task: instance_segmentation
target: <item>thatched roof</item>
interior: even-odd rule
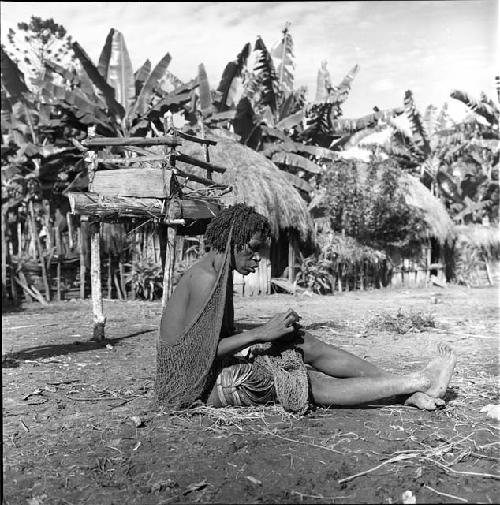
[[[488,250],[496,250],[500,249],[500,231],[499,227],[494,225],[488,226],[477,224],[468,224],[466,225],[456,226],[457,240],[458,243],[467,243],[474,247],[479,249],[482,248]]]
[[[451,243],[456,237],[455,227],[444,206],[418,179],[408,174],[403,173],[401,179],[401,187],[404,192],[406,202],[410,207],[419,211],[426,225],[425,233],[435,238],[441,243]],[[318,217],[323,216],[326,210],[322,205],[325,195],[325,190],[321,190],[315,195],[309,205],[309,210],[313,216]],[[359,182],[363,183],[367,176],[368,170],[368,164],[360,161],[356,161],[356,165]]]
[[[456,237],[455,226],[442,202],[433,195],[428,188],[421,183],[418,179],[408,174],[404,173],[401,178],[405,188],[405,199],[407,204],[411,207],[420,210],[424,220],[428,227],[428,231],[429,235],[435,238],[441,243],[451,243]]]
[[[296,230],[305,241],[312,232],[313,223],[307,209],[307,205],[298,192],[273,162],[257,152],[226,137],[211,135],[206,137],[217,141],[217,145],[209,147],[210,162],[227,169],[224,174],[213,172],[213,180],[233,187],[233,191],[222,196],[222,200],[225,205],[230,205],[236,203],[245,203],[252,206],[269,220],[274,237],[277,237],[280,229],[290,228]],[[199,159],[204,160],[203,146],[184,140],[178,150],[182,153]],[[184,163],[177,161],[177,165],[181,170],[206,177],[205,171]]]

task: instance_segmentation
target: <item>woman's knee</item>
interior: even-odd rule
[[[312,335],[311,333],[305,332],[302,336],[302,343],[298,346],[303,352],[304,359],[305,363],[309,364],[313,364],[317,360],[324,356],[326,351],[327,351],[328,345]]]

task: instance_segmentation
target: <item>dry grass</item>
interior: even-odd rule
[[[366,322],[366,329],[390,332],[401,334],[420,332],[424,331],[430,328],[437,328],[437,323],[433,314],[420,311],[408,310],[404,310],[400,308],[395,315],[386,311],[376,314]]]

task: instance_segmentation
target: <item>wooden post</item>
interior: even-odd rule
[[[7,240],[6,236],[7,208],[3,207],[1,214],[1,236],[2,258],[2,264],[1,268],[2,276],[2,299],[7,299]]]
[[[295,273],[294,269],[295,263],[295,239],[291,230],[290,229],[288,234],[289,240],[289,244],[288,265],[289,269],[288,271],[289,283],[293,283],[295,279]]]
[[[68,244],[70,251],[72,251],[74,247],[73,232],[73,227],[71,211],[66,213],[66,217],[68,228]]]
[[[123,295],[123,299],[127,299],[126,285],[125,278],[125,270],[122,257],[120,254],[119,263],[119,267],[120,283],[121,291]]]
[[[51,214],[51,210],[50,201],[44,199],[42,203],[44,211],[44,218],[47,234],[46,238],[47,244],[48,258],[52,257],[53,237],[52,239],[53,231],[50,220]]]
[[[37,248],[38,254],[40,260],[42,272],[42,277],[46,294],[46,300],[50,302],[50,291],[47,272],[45,261],[43,255],[43,251],[38,233],[37,232],[34,212],[33,203],[31,199],[29,202],[29,211],[31,219],[32,231],[34,236],[35,244]]]
[[[84,244],[84,238],[82,228],[83,227],[82,220],[80,220],[80,225],[78,235],[78,239],[80,266],[80,298],[85,300],[85,285],[86,269],[85,265]]]
[[[19,220],[17,223],[17,242],[18,240],[17,255],[19,259],[22,256],[23,250],[23,241],[22,226],[22,222]]]
[[[55,237],[57,256],[57,276],[56,280],[57,288],[57,301],[61,301],[61,255],[62,251],[61,242],[61,233],[59,228],[56,224],[55,229]]]
[[[91,293],[93,306],[94,324],[92,341],[93,340],[101,341],[105,339],[105,327],[106,319],[104,315],[102,294],[101,277],[100,244],[100,223],[94,222],[90,224],[91,246]]]
[[[109,250],[108,254],[107,275],[107,298],[110,299],[112,298],[112,272],[111,257],[111,253]]]
[[[175,262],[175,243],[177,231],[175,226],[167,226],[165,256],[165,266],[163,280],[163,284],[162,307],[164,308],[173,291],[173,281]]]

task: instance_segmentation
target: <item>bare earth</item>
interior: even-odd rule
[[[499,298],[497,288],[469,289],[453,287],[439,290],[443,303],[430,302],[437,289],[368,291],[325,297],[295,297],[283,295],[235,300],[236,319],[241,325],[261,324],[274,313],[292,307],[303,316],[303,326],[315,325],[314,334],[394,371],[414,371],[428,362],[438,341],[448,342],[458,354],[458,363],[446,396],[446,408],[432,413],[390,403],[361,409],[318,409],[302,418],[284,413],[280,408],[220,409],[197,408],[192,411],[168,414],[151,405],[155,365],[155,337],[161,312],[161,303],[105,301],[109,347],[89,342],[92,328],[91,302],[60,302],[43,308],[36,304],[2,315],[2,354],[14,357],[3,364],[3,424],[4,504],[161,504],[183,502],[246,503],[401,503],[402,492],[411,491],[420,503],[492,503],[498,500],[499,473],[499,424],[480,411],[486,404],[499,404],[498,371]],[[439,326],[419,333],[374,332],[366,323],[381,310],[396,313],[399,307],[433,313]]]

